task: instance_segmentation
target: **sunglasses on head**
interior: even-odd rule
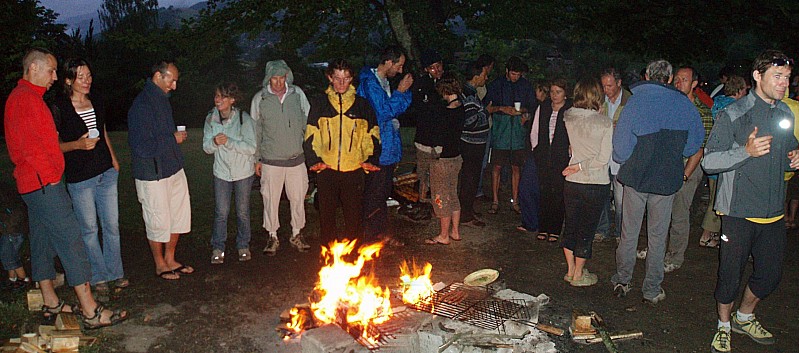
[[[771,62],[770,62],[772,66],[793,66],[794,62],[793,59],[785,58],[773,58]]]

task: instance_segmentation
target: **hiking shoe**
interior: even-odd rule
[[[224,255],[225,257],[224,251],[218,249],[214,249],[212,252],[211,263],[213,265],[223,264],[224,262]]]
[[[252,257],[249,248],[244,248],[242,249],[238,249],[238,261],[243,262],[249,261]]]
[[[636,255],[637,259],[643,260],[646,259],[647,255],[648,248],[643,248],[645,249],[639,250],[637,251]]]
[[[665,273],[669,273],[676,270],[680,268],[681,266],[675,264],[670,262],[666,262],[664,266],[664,271]]]
[[[666,295],[665,291],[661,288],[660,293],[656,296],[653,298],[643,298],[644,302],[654,305],[666,299]]]
[[[570,282],[571,286],[578,287],[584,287],[593,285],[597,283],[598,279],[597,275],[590,273],[587,269],[583,269],[583,274],[580,279],[576,279],[572,278]]]
[[[615,283],[613,290],[615,296],[619,298],[627,297],[627,293],[631,290],[631,288],[630,284]]]
[[[722,353],[731,352],[731,346],[730,333],[727,329],[723,328],[719,328],[715,335],[711,344],[711,349],[713,353]]]
[[[759,344],[768,345],[775,343],[775,339],[771,333],[764,329],[754,316],[748,321],[739,321],[734,313],[731,319],[731,327],[732,331],[746,335]]]
[[[298,251],[303,252],[304,252],[311,248],[308,244],[304,242],[302,235],[298,234],[296,235],[291,237],[289,241],[291,245],[295,247]]]
[[[277,237],[270,237],[267,246],[263,249],[263,253],[270,256],[274,256],[279,247],[280,243]]]

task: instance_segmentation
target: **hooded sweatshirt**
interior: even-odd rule
[[[251,107],[251,117],[256,120],[256,140],[257,144],[256,157],[263,164],[286,167],[296,166],[304,162],[303,142],[310,105],[302,89],[297,86],[293,85],[294,76],[291,70],[283,60],[275,60],[267,63],[263,83],[264,88],[253,96]],[[275,94],[270,87],[270,79],[275,76],[283,76],[286,76],[286,91],[282,98]]]

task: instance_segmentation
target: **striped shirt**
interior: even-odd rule
[[[88,129],[96,129],[97,127],[96,114],[94,108],[92,108],[86,111],[77,112],[77,113],[84,122]]]

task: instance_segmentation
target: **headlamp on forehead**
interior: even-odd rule
[[[770,62],[772,66],[793,66],[794,63],[793,59],[787,58],[773,58]]]

